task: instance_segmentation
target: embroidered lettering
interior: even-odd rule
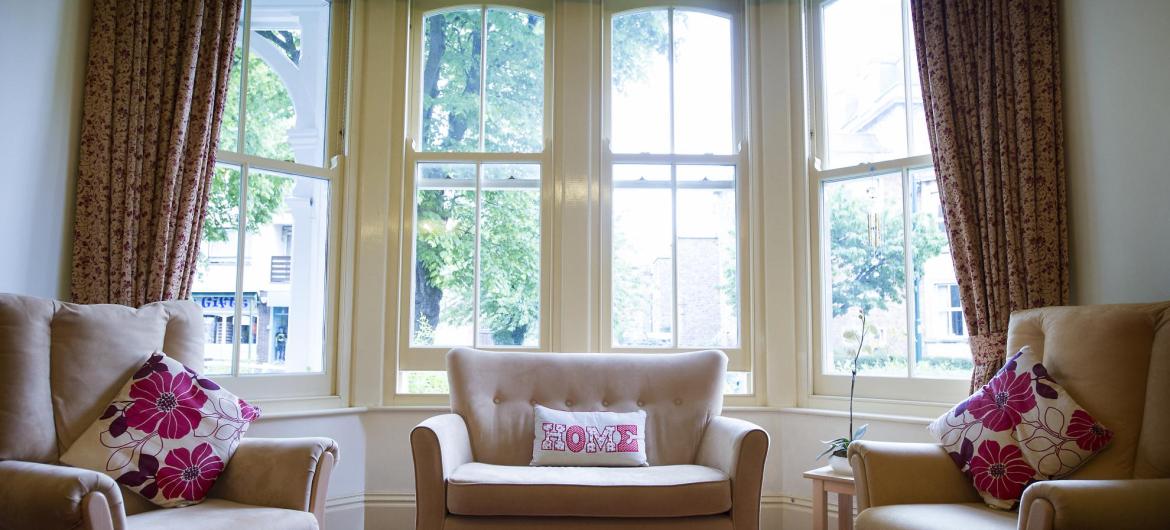
[[[598,427],[590,426],[586,428],[586,439],[585,452],[590,453],[603,452],[608,453],[616,451],[615,431],[614,426],[610,425],[599,431]]]
[[[542,424],[544,435],[541,445],[542,450],[561,451],[565,451],[565,439],[566,425],[564,424],[546,422]]]
[[[568,449],[573,452],[578,453],[582,451],[586,444],[586,437],[584,429],[579,425],[570,425],[565,432],[565,442]]]
[[[637,425],[617,425],[616,430],[620,437],[620,441],[616,445],[616,452],[639,452]]]

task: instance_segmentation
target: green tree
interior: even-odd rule
[[[293,154],[286,133],[296,120],[292,99],[278,75],[259,57],[250,54],[248,66],[247,109],[247,124],[244,136],[245,153],[292,162]],[[238,225],[237,213],[240,203],[240,171],[230,166],[219,166],[216,170],[212,180],[203,232],[204,241],[226,242],[229,232],[236,230]],[[248,178],[247,231],[253,233],[272,220],[273,216],[284,206],[284,198],[294,185],[292,179],[253,171]],[[229,89],[221,124],[220,149],[237,151],[241,89],[242,46],[237,46],[229,79]],[[260,31],[253,34],[271,40],[283,50],[295,64],[299,58],[300,37],[285,31]]]
[[[871,241],[867,219],[870,205],[864,200],[842,189],[830,195],[826,205],[830,218],[830,272],[832,280],[832,315],[836,317],[846,314],[852,307],[867,312],[886,309],[889,305],[903,303],[905,296],[905,251],[903,246],[902,213],[900,207],[881,207],[878,216],[882,233],[876,244]],[[915,277],[921,276],[925,261],[940,254],[946,243],[945,236],[938,227],[938,219],[930,213],[920,213],[912,218],[913,228],[910,234],[913,257],[912,261]]]

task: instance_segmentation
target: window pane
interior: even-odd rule
[[[972,369],[971,352],[964,330],[956,277],[941,214],[941,204],[935,175],[931,168],[909,171],[911,205],[910,212],[913,223],[912,242],[915,272],[914,287],[916,298],[916,340],[917,352],[913,375],[920,377],[943,377],[968,378]]]
[[[397,392],[401,394],[447,394],[449,390],[448,378],[445,371],[399,371],[398,389]]]
[[[520,346],[539,346],[540,301],[540,189],[500,190],[484,189],[482,193],[480,249],[480,322],[478,328],[477,345]]]
[[[474,183],[476,168],[474,164],[418,164],[418,174],[425,178],[442,179],[454,188],[425,187],[421,180],[416,194],[415,251],[411,345],[472,345],[472,332],[476,202]]]
[[[540,164],[484,164],[482,167],[485,181],[484,186],[493,186],[492,181],[519,181],[528,186],[539,186],[540,174]]]
[[[222,114],[218,149],[228,151],[238,151],[238,145],[240,101],[242,82],[242,38],[243,26],[242,21],[237,31],[236,44],[229,76],[228,87],[223,114]]]
[[[908,376],[905,264],[901,176],[901,172],[825,183],[822,188],[824,217],[823,226],[830,228],[823,242],[827,270],[823,271],[831,291],[824,318],[824,373],[849,373],[852,359],[857,350],[860,331],[859,316],[865,312],[868,324],[860,361],[860,374]]]
[[[327,180],[254,171],[248,174],[247,221],[242,291],[244,303],[240,326],[240,374],[323,372],[326,298],[329,186]]]
[[[902,28],[903,16],[901,0],[838,0],[824,4],[822,15],[822,54],[821,61],[823,117],[827,137],[822,139],[826,144],[827,167],[839,167],[903,157],[907,154],[904,47]]]
[[[251,9],[251,30],[248,69],[246,82],[245,153],[262,157],[317,166],[323,166],[326,110],[326,84],[328,72],[329,4],[323,0],[254,0]]]
[[[672,203],[670,190],[617,188],[613,190],[612,207],[612,342],[614,346],[668,347],[672,345],[673,313]]]
[[[731,22],[729,18],[700,12],[674,11],[674,64],[675,152],[691,154],[715,153],[724,154],[732,152],[732,117],[734,100],[732,77]]]
[[[926,123],[921,83],[916,54],[914,49],[907,50],[910,66],[910,90],[911,96],[910,135],[910,156],[930,154],[929,136]]]
[[[205,333],[204,356],[204,373],[211,375],[230,375],[232,371],[232,361],[237,263],[240,192],[240,169],[233,166],[217,165],[212,180],[200,245],[196,272],[192,288],[192,299],[202,307]]]
[[[424,20],[423,66],[422,73],[422,136],[419,140],[421,151],[450,151],[467,152],[480,150],[480,103],[482,24],[480,9],[461,9],[429,15]]]
[[[668,60],[669,27],[667,10],[655,10],[615,16],[612,22],[611,45],[611,98],[610,121],[611,151],[617,153],[670,153],[670,68]]]
[[[735,195],[734,189],[682,189],[677,191],[678,209],[677,232],[678,284],[679,347],[734,347],[738,345],[738,306]]]
[[[487,47],[485,130],[485,152],[540,152],[543,147],[544,63],[545,22],[543,17],[520,11],[493,8],[487,10],[486,17],[488,26]]]

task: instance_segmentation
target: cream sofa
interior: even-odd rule
[[[58,458],[98,416],[152,351],[160,349],[197,371],[202,371],[204,333],[201,309],[193,302],[160,302],[136,308],[113,305],[81,305],[0,293],[0,529],[198,529],[282,528],[290,530],[318,528],[321,523],[328,480],[338,455],[336,444],[327,438],[267,439],[245,437],[205,502],[186,508],[159,509],[131,491],[121,489],[110,477],[93,471],[58,465]]]
[[[1037,482],[1025,490],[1018,513],[993,510],[984,505],[969,481],[939,445],[859,441],[850,445],[849,456],[855,475],[859,508],[856,526],[859,530],[960,528],[967,529],[1170,529],[1170,415],[1166,407],[1170,400],[1170,301],[1165,303],[1044,308],[1013,313],[1008,331],[1008,351],[1015,352],[1027,344],[1040,353],[1050,374],[1086,409],[1116,434],[1112,444],[1065,480]]]
[[[447,356],[452,413],[426,419],[411,432],[417,496],[417,530],[561,528],[566,529],[605,528],[654,529],[753,530],[759,527],[761,480],[769,440],[766,432],[751,423],[721,416],[726,356],[718,351],[672,354],[598,354],[496,353],[457,348]],[[641,409],[647,412],[646,438],[649,467],[620,468],[582,467],[529,467],[534,443],[534,405],[573,411],[630,411]]]

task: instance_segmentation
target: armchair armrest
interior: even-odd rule
[[[35,528],[82,528],[92,530],[121,530],[126,525],[122,495],[116,483],[110,477],[94,471],[71,467],[19,461],[1,461],[0,466],[0,529]]]
[[[444,414],[427,419],[413,429],[410,436],[415,472],[416,494],[416,529],[421,530],[441,529],[446,515],[446,480],[457,467],[473,460],[468,431],[463,418],[456,414]]]
[[[849,461],[853,469],[859,511],[875,506],[902,504],[958,503],[982,502],[976,490],[943,448],[939,444],[880,442],[859,440],[850,444],[848,452]]]
[[[731,478],[732,490],[732,522],[735,530],[755,530],[759,528],[760,506],[763,473],[770,437],[761,427],[746,421],[722,416],[717,416],[710,421],[702,438],[695,464],[720,469]]]
[[[1059,530],[1101,528],[1160,529],[1170,524],[1170,479],[1150,479],[1146,480],[1062,480],[1037,482],[1025,490],[1020,505],[1020,528],[1028,530]]]
[[[244,438],[208,496],[245,504],[313,512],[319,524],[323,524],[325,498],[331,473],[339,458],[339,451],[335,442],[327,438],[290,438],[284,439]]]

